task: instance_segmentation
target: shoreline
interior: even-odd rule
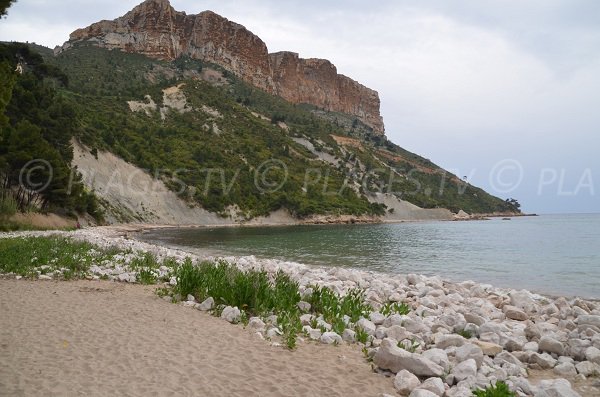
[[[404,339],[417,341],[419,345],[411,355],[430,357],[433,350],[443,357],[431,357],[450,368],[463,366],[461,349],[465,346],[482,356],[474,372],[461,379],[462,375],[451,372],[452,377],[446,381],[447,396],[460,396],[474,386],[481,386],[495,380],[504,380],[528,396],[537,386],[527,382],[527,370],[543,370],[550,373],[553,378],[567,378],[579,389],[586,390],[585,396],[600,395],[600,389],[593,386],[595,372],[600,374],[600,363],[595,363],[594,349],[600,349],[600,302],[596,299],[555,297],[468,281],[457,282],[445,280],[438,276],[406,275],[394,275],[348,268],[313,266],[271,259],[226,256],[222,258],[243,270],[259,268],[273,274],[280,270],[285,271],[304,288],[310,285],[325,286],[342,295],[354,287],[364,288],[368,302],[377,310],[387,301],[407,303],[412,309],[410,315],[394,320],[394,315],[366,319],[373,341],[366,349],[380,370],[393,376],[399,369],[390,363],[397,359],[398,353],[387,341]],[[81,229],[73,232],[22,232],[5,234],[1,237],[25,235],[66,235],[104,247],[114,246],[152,253],[159,258],[172,257],[180,259],[187,257],[206,260],[215,259],[171,247],[143,242],[128,236],[136,230],[161,229],[154,226],[119,226]],[[467,331],[470,338],[460,336]]]

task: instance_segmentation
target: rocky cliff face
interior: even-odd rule
[[[345,76],[338,74],[336,67],[327,60],[299,58],[298,54],[289,52],[269,54],[265,43],[258,37],[240,25],[209,11],[194,15],[187,15],[172,8],[168,0],[147,0],[122,17],[112,21],[101,21],[88,27],[74,31],[63,49],[67,49],[74,42],[85,40],[95,41],[99,46],[142,54],[157,59],[172,60],[185,55],[220,65],[254,86],[294,103],[308,103],[324,109],[353,115],[372,128],[375,134],[384,134],[384,126],[379,107],[380,103],[378,93]]]

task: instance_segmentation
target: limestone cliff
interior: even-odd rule
[[[187,56],[220,65],[254,86],[294,103],[308,103],[327,110],[353,115],[372,128],[375,134],[384,134],[384,126],[380,111],[380,103],[378,93],[337,72],[336,67],[327,60],[317,59],[302,59],[296,53],[284,52],[269,54],[265,42],[244,27],[210,11],[189,15],[174,10],[168,0],[147,0],[123,16],[112,21],[101,21],[85,28],[74,31],[62,49],[68,49],[73,43],[84,40],[95,41],[99,46],[136,53],[163,60],[173,60],[181,56]]]

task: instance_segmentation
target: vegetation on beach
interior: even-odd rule
[[[217,306],[236,306],[247,316],[257,316],[265,318],[271,315],[277,315],[277,324],[283,333],[283,339],[289,348],[295,348],[297,334],[303,329],[300,317],[303,313],[298,304],[302,299],[310,305],[309,312],[312,316],[314,329],[326,322],[331,325],[331,329],[339,335],[362,317],[368,318],[373,308],[365,302],[364,291],[357,289],[350,290],[342,296],[325,287],[310,286],[303,299],[297,282],[291,279],[289,275],[280,270],[273,276],[262,270],[241,270],[234,265],[223,261],[213,262],[203,262],[197,265],[188,259],[175,272],[177,282],[173,292],[183,297],[190,294],[200,301],[212,296]],[[357,340],[366,344],[367,338],[363,330],[356,327]]]
[[[511,392],[507,384],[501,381],[499,381],[492,385],[488,386],[487,388],[483,390],[481,389],[473,390],[473,396],[478,397],[515,397],[517,393]]]

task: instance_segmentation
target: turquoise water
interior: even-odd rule
[[[185,229],[153,230],[140,235],[141,239],[151,242],[202,249],[216,254],[235,255],[253,255],[264,258],[273,258],[310,264],[351,267],[393,273],[416,273],[441,276],[454,281],[472,280],[501,287],[524,288],[547,294],[600,298],[600,214],[583,215],[553,215],[467,222],[434,222],[364,225],[307,226]]]

